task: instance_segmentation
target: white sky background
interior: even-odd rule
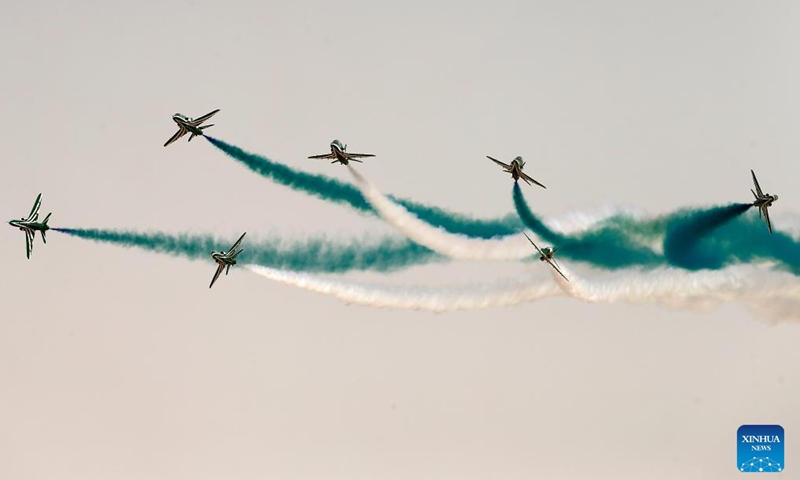
[[[752,167],[766,191],[781,195],[772,213],[776,229],[800,209],[797,197],[800,115],[800,6],[793,2],[401,2],[147,2],[5,2],[0,17],[0,180],[0,212],[6,220],[26,215],[39,191],[52,226],[207,232],[232,239],[247,229],[246,243],[272,232],[290,239],[323,232],[338,240],[393,232],[381,222],[280,187],[246,170],[201,139],[161,147],[174,132],[173,112],[196,116],[221,107],[209,134],[296,167],[351,181],[344,167],[305,159],[339,137],[352,151],[378,154],[358,169],[385,192],[488,218],[512,212],[511,181],[485,157],[526,157],[526,171],[549,188],[524,190],[537,214],[555,216],[613,205],[637,207],[654,214],[681,207],[748,200]],[[744,423],[779,423],[787,430],[787,469],[798,468],[800,325],[768,325],[736,303],[703,313],[553,299],[511,308],[440,315],[367,309],[266,281],[239,268],[208,290],[215,265],[75,239],[53,231],[26,261],[22,233],[6,226],[0,230],[4,269],[0,284],[0,479],[154,479],[543,479],[735,478],[735,430]],[[463,265],[421,267],[400,275],[410,281],[463,281]],[[521,271],[516,264],[488,263],[470,269],[486,281]]]

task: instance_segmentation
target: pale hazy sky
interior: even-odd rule
[[[39,191],[52,226],[207,232],[230,238],[247,229],[249,241],[272,232],[288,239],[324,232],[336,240],[395,233],[383,223],[273,184],[251,173],[200,139],[161,147],[174,131],[173,112],[196,116],[220,107],[210,134],[302,169],[351,181],[344,167],[306,160],[338,137],[354,150],[379,154],[359,170],[385,192],[488,218],[513,212],[509,180],[483,156],[522,157],[547,190],[526,190],[536,212],[549,217],[613,206],[634,206],[652,214],[749,198],[749,169],[754,167],[765,190],[781,194],[772,214],[777,228],[800,209],[796,186],[800,175],[800,5],[791,1],[425,2],[159,2],[5,2],[0,17],[0,137],[2,144],[0,207],[4,221],[25,215]],[[736,479],[736,428],[745,423],[779,423],[786,429],[786,479],[800,471],[800,323],[767,324],[738,303],[702,312],[556,298],[509,308],[441,314],[368,309],[271,282],[238,267],[208,290],[215,265],[86,241],[52,232],[27,261],[21,231],[0,227],[4,269],[0,282],[0,479],[432,479]],[[398,275],[405,283],[462,281],[462,269],[487,280],[541,265],[486,263],[421,267]]]

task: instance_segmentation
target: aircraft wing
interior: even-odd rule
[[[375,155],[373,154],[363,154],[355,153],[343,152],[345,157],[349,159],[364,158],[371,157],[375,157]]]
[[[523,233],[529,241],[535,248],[539,253],[541,256],[547,257],[531,239],[527,235],[524,231]]]
[[[504,163],[489,156],[486,157],[491,160],[497,164],[507,169],[511,168],[510,167],[510,165]]]
[[[768,208],[767,206],[762,206],[764,217],[768,227],[770,234],[772,234],[772,229],[771,222],[769,217]]]
[[[331,153],[318,155],[310,156],[307,158],[312,159],[332,159],[336,158],[336,156],[332,151]]]
[[[225,264],[223,263],[219,263],[216,271],[210,285],[209,284],[209,288],[211,288],[215,282],[217,280],[224,269],[225,268]]]
[[[27,221],[33,221],[35,216],[37,215],[41,204],[41,198],[42,194],[40,193],[37,197],[30,213],[26,220]]]
[[[174,142],[189,132],[182,126],[180,126],[178,131],[164,144],[164,148],[165,147]]]
[[[757,180],[753,170],[751,168],[751,172],[754,183],[758,197],[762,197],[763,195],[762,191]]]
[[[204,122],[209,119],[218,112],[221,110],[217,109],[196,119],[194,119],[190,122],[188,122],[190,125],[196,127],[200,125]]]
[[[520,177],[524,180],[530,184],[531,182],[543,188],[547,188],[545,186],[532,178],[520,170],[519,173]]]
[[[548,263],[552,266],[554,270],[560,274],[565,280],[569,282],[569,280],[558,267],[552,260],[546,257],[545,257]]]
[[[26,241],[26,254],[28,259],[29,259],[33,249],[34,241],[34,233],[33,231],[29,229],[25,229]]]
[[[226,254],[229,257],[231,257],[233,253],[234,253],[241,243],[244,236],[245,236],[246,232],[244,232],[229,250]]]

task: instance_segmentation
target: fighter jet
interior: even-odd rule
[[[550,247],[546,247],[543,249],[539,249],[539,247],[530,239],[524,231],[523,233],[529,241],[536,249],[540,255],[540,261],[547,261],[565,280],[569,281],[565,275],[560,270],[557,263],[553,257],[555,253],[560,249],[558,248],[554,249]]]
[[[343,145],[339,140],[333,140],[330,145],[331,151],[329,154],[316,155],[308,157],[310,159],[333,159],[332,163],[338,162],[344,165],[348,165],[349,161],[352,161],[362,163],[362,162],[359,158],[373,157],[376,155],[368,154],[350,153],[346,152],[347,144]]]
[[[179,130],[163,145],[165,147],[174,142],[186,134],[191,133],[189,141],[196,136],[203,136],[203,130],[214,125],[199,126],[204,122],[221,110],[217,109],[196,119],[193,119],[179,113],[175,113],[171,118],[178,124]]]
[[[778,201],[778,195],[764,194],[761,189],[754,173],[752,169],[751,172],[754,183],[755,191],[751,190],[756,200],[751,204],[759,208],[759,216],[764,218],[768,227],[770,234],[772,234],[772,229],[768,211],[768,207],[772,206],[773,202]]]
[[[522,171],[524,167],[525,163],[522,157],[518,156],[512,160],[510,165],[502,162],[494,158],[488,156],[486,157],[502,167],[506,173],[511,173],[514,180],[517,181],[520,177],[531,186],[531,182],[545,189],[547,187],[533,179]]]
[[[220,252],[212,251],[211,255],[214,261],[218,263],[218,266],[210,285],[209,288],[211,288],[224,269],[227,276],[230,266],[236,264],[236,258],[244,249],[236,251],[246,233],[245,231],[242,235],[227,252]]]
[[[32,251],[36,231],[40,231],[43,242],[46,244],[46,237],[45,232],[50,228],[47,223],[51,213],[46,216],[42,222],[37,222],[38,218],[38,213],[41,203],[42,194],[40,192],[35,201],[33,207],[28,217],[9,221],[10,225],[18,228],[26,234],[26,250],[27,258],[29,259]]]

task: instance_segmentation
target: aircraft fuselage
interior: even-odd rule
[[[554,255],[555,252],[553,248],[549,247],[545,247],[541,249],[542,255],[540,255],[540,261],[545,261],[548,259],[552,259]]]
[[[346,154],[346,145],[342,145],[338,140],[334,140],[330,145],[331,151],[335,156],[337,161],[345,165],[349,165],[349,160]]]
[[[516,181],[518,181],[521,175],[520,175],[524,166],[524,162],[521,157],[517,157],[511,161],[509,167],[506,171],[511,174],[513,179]]]
[[[13,220],[8,222],[12,226],[19,228],[21,230],[26,230],[45,231],[50,228],[47,224],[39,222],[27,222],[23,220]]]
[[[765,206],[763,207],[768,207],[772,206],[773,202],[778,201],[778,196],[776,195],[765,194],[763,197],[756,197],[756,199],[752,205],[759,207]]]
[[[204,135],[201,129],[190,124],[193,119],[181,114],[175,113],[172,118],[177,124],[185,129],[191,133],[195,135]]]
[[[236,260],[229,257],[222,253],[213,252],[212,256],[215,261],[220,264],[230,265],[234,265],[237,263]]]

